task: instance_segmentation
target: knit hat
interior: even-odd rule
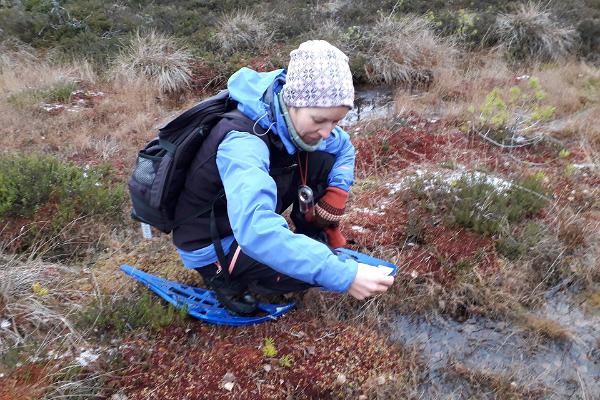
[[[354,97],[354,90],[351,72],[348,63],[348,57],[340,50],[324,40],[312,40],[302,43],[299,48],[290,52],[290,60],[287,71],[286,82],[283,88],[283,100],[288,107],[331,107],[346,106],[352,109]]]

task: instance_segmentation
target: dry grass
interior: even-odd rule
[[[573,27],[563,25],[551,13],[548,5],[544,5],[540,2],[531,1],[526,4],[520,4],[514,13],[502,14],[497,18],[495,32],[499,37],[501,45],[505,48],[510,58],[521,61],[558,61],[569,55],[575,44],[577,32]]]
[[[375,83],[400,84],[415,87],[427,87],[437,79],[436,73],[439,68],[453,65],[456,52],[451,43],[438,37],[434,32],[430,23],[425,18],[414,16],[408,16],[400,18],[393,16],[381,17],[365,38],[368,44],[365,56],[367,61],[366,70],[367,76],[370,81]]]
[[[191,66],[192,56],[188,49],[178,44],[177,40],[169,36],[152,31],[146,34],[142,34],[138,31],[124,47],[121,53],[114,62],[113,73],[115,80],[123,85],[128,85],[139,80],[152,82],[161,93],[171,95],[179,94],[190,87],[191,79]]]
[[[153,134],[159,118],[164,114],[164,107],[157,102],[155,86],[151,81],[141,79],[130,82],[125,86],[118,82],[103,82],[91,69],[89,64],[55,65],[42,58],[24,59],[17,54],[10,56],[11,68],[0,69],[0,144],[5,150],[50,152],[67,158],[87,156],[91,161],[114,159],[117,154],[131,154]],[[18,108],[8,100],[10,96],[17,95],[26,90],[42,89],[67,79],[82,88],[98,92],[104,92],[103,96],[96,99],[91,107],[81,109],[77,112],[64,111],[56,115],[46,112],[36,102],[23,109]],[[27,113],[28,118],[23,118],[23,113]]]
[[[487,94],[496,86],[509,86],[514,78],[514,74],[502,59],[498,52],[491,53],[471,54],[468,59],[459,64],[442,65],[438,68],[437,76],[429,90],[416,95],[404,90],[398,90],[395,99],[397,112],[408,111],[415,111],[424,115],[452,118],[468,118],[467,110],[470,105],[481,103]]]
[[[238,10],[230,14],[223,15],[218,22],[218,29],[216,35],[216,39],[223,50],[227,53],[233,53],[237,51],[254,50],[259,50],[270,45],[273,37],[273,32],[270,32],[265,22],[250,11]]]
[[[518,319],[519,324],[527,331],[543,339],[565,342],[571,338],[571,332],[565,327],[553,320],[537,316],[533,314],[524,314]]]
[[[484,103],[487,95],[496,87],[506,89],[519,84],[518,77],[525,76],[536,76],[544,93],[543,104],[554,107],[554,120],[539,126],[544,132],[560,139],[579,140],[583,143],[590,159],[600,171],[600,130],[595,122],[600,116],[599,98],[600,88],[600,69],[584,63],[573,62],[550,66],[534,66],[526,70],[512,71],[498,52],[473,55],[461,65],[456,67],[446,67],[438,69],[438,77],[429,90],[416,95],[402,89],[397,91],[395,98],[396,113],[401,114],[411,111],[433,118],[446,118],[464,120],[472,119],[473,115],[468,110],[472,107],[477,108]]]
[[[35,345],[34,356],[50,349],[69,348],[82,342],[82,337],[70,320],[70,316],[79,309],[76,300],[90,295],[81,289],[82,283],[88,277],[82,276],[80,269],[57,264],[51,264],[35,260],[20,260],[15,257],[2,256],[0,263],[0,293],[2,318],[10,322],[10,327],[0,329],[0,353],[5,354],[12,346],[23,347]]]

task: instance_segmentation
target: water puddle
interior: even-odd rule
[[[530,389],[543,386],[552,391],[543,398],[554,399],[600,399],[600,393],[600,316],[584,315],[580,307],[571,303],[566,295],[558,295],[548,301],[544,307],[534,313],[538,316],[558,322],[571,333],[571,339],[561,343],[552,342],[540,343],[526,337],[522,328],[500,321],[494,321],[483,318],[476,318],[460,323],[437,316],[426,319],[422,317],[399,315],[392,325],[392,339],[409,346],[416,346],[427,366],[428,374],[422,388],[424,398],[455,398],[456,393],[464,390],[444,377],[444,368],[456,361],[472,371],[510,376],[512,381],[521,388]]]
[[[362,90],[356,90],[355,95],[354,108],[348,112],[345,118],[338,124],[343,127],[351,126],[361,121],[372,119],[387,117],[393,110],[393,92],[391,88],[385,87],[379,87]]]

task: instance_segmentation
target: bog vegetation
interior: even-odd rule
[[[259,373],[264,396],[284,399],[291,391],[280,380],[303,389],[305,397],[418,398],[430,372],[416,349],[386,345],[386,323],[396,312],[443,316],[458,321],[483,317],[512,324],[535,344],[575,342],[572,330],[536,313],[547,298],[559,292],[571,293],[592,317],[600,313],[600,125],[600,8],[595,0],[560,3],[469,1],[310,1],[306,2],[266,1],[101,1],[0,0],[0,294],[0,398],[118,397],[145,398],[149,386],[168,396],[178,396],[191,364],[213,371],[198,394],[252,396]],[[357,151],[357,179],[342,228],[354,248],[394,262],[402,269],[391,292],[364,303],[312,290],[298,298],[299,312],[274,324],[236,331],[199,325],[121,275],[117,265],[127,263],[183,283],[202,285],[197,275],[184,270],[166,235],[142,242],[138,224],[130,221],[125,185],[135,153],[154,133],[159,124],[202,97],[224,87],[228,76],[243,65],[261,71],[285,67],[290,50],[307,39],[326,39],[348,54],[356,88],[383,85],[394,89],[394,107],[387,117],[347,127]],[[523,371],[497,374],[454,363],[442,375],[456,380],[470,398],[544,398],[550,390],[534,378],[528,384],[516,379]],[[574,390],[582,398],[592,398],[583,384]],[[600,353],[600,342],[589,354]]]

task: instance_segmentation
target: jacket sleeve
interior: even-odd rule
[[[341,128],[336,126],[328,139],[324,141],[324,146],[323,151],[334,154],[336,158],[329,175],[329,186],[333,186],[349,191],[354,179],[355,151],[354,147],[351,142],[348,134]]]
[[[355,278],[358,264],[353,260],[340,260],[327,246],[304,235],[294,233],[289,230],[286,220],[275,212],[277,201],[277,190],[275,182],[269,174],[269,152],[265,143],[254,135],[242,132],[233,131],[228,133],[218,148],[216,158],[218,170],[224,186],[227,199],[227,210],[233,234],[244,253],[257,261],[266,265],[281,273],[314,285],[319,285],[331,290],[342,292],[347,290]]]

